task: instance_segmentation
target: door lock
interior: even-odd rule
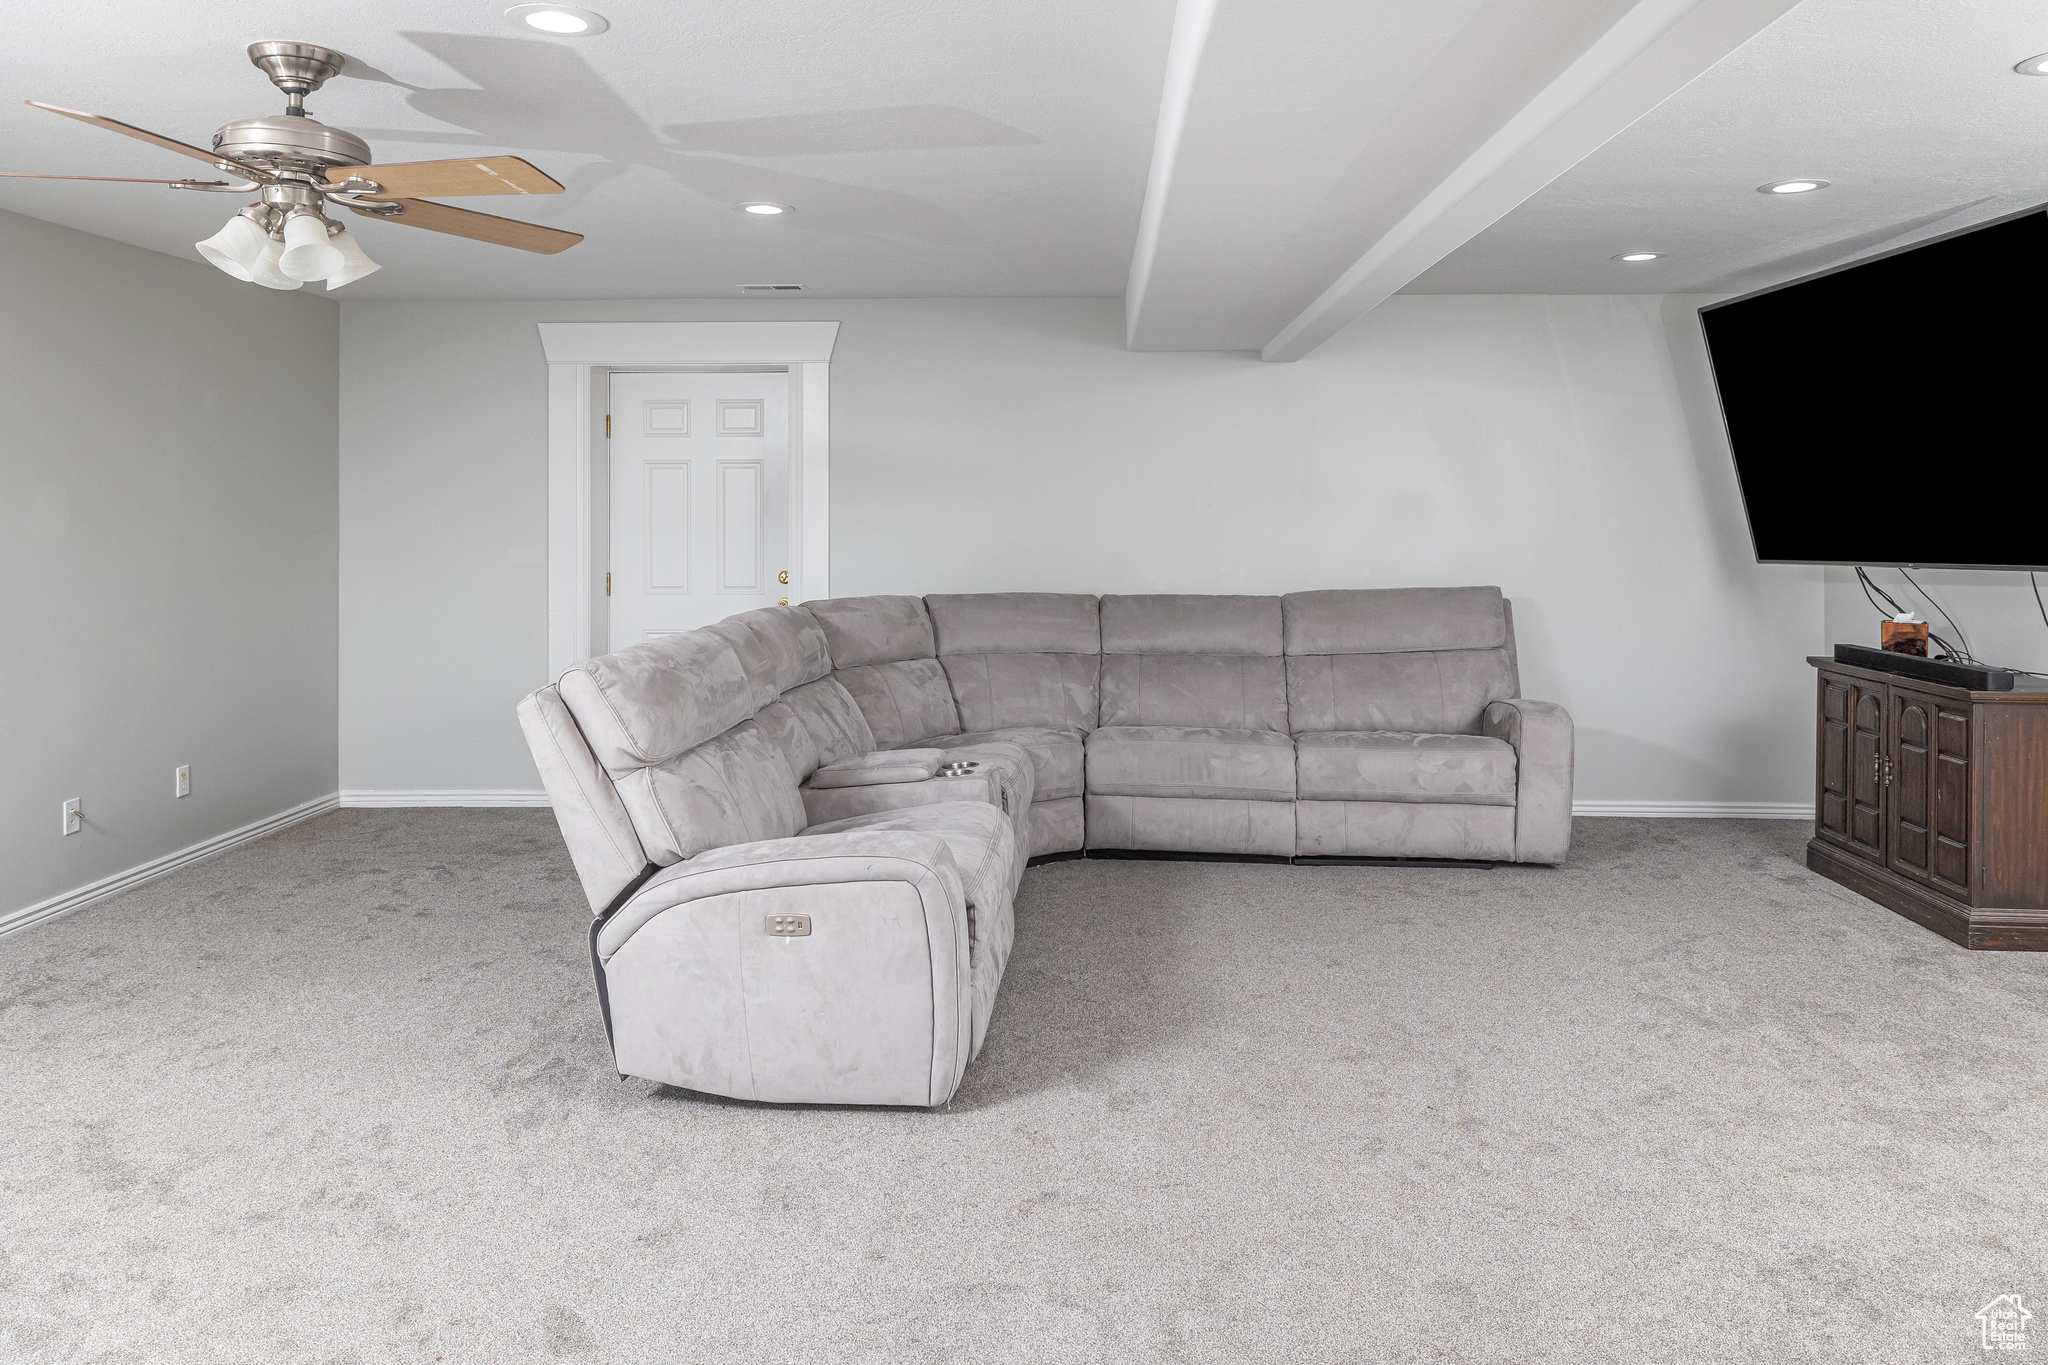
[[[778,574],[778,582],[786,586],[790,581],[789,576],[789,572],[785,569]]]

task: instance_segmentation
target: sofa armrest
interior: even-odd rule
[[[952,907],[965,959],[967,899],[958,869],[947,846],[938,836],[904,831],[854,831],[763,841],[714,849],[661,870],[600,927],[595,941],[598,958],[608,960],[637,931],[665,911],[696,900],[732,893],[839,883],[893,881],[907,883],[929,898]]]
[[[1517,753],[1515,861],[1558,864],[1564,861],[1570,844],[1573,784],[1574,732],[1571,716],[1559,704],[1522,699],[1491,702],[1482,715],[1482,733],[1509,743]]]
[[[967,901],[952,854],[937,836],[905,831],[854,831],[760,842],[714,850],[663,870],[593,932],[600,1000],[620,1073],[761,1101],[934,1105],[951,1097],[972,1054],[974,1002]]]
[[[947,756],[942,750],[933,747],[889,750],[877,750],[820,766],[804,785],[815,790],[921,782],[932,778]]]
[[[973,772],[959,776],[928,776],[923,781],[896,781],[858,786],[820,787],[813,778],[800,788],[808,825],[819,825],[858,816],[922,805],[964,801],[996,805],[1022,829],[1031,799],[1029,756],[1018,746],[1004,742],[992,742],[943,752],[947,762],[971,761],[977,765]],[[881,754],[909,752],[939,754],[940,750],[877,751]]]

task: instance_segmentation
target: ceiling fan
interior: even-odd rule
[[[267,40],[249,45],[249,57],[288,98],[284,115],[230,121],[214,134],[210,151],[106,117],[28,100],[30,105],[206,162],[241,180],[172,180],[0,173],[4,177],[156,183],[176,189],[225,193],[259,192],[258,200],[241,209],[217,235],[195,246],[206,260],[237,279],[285,291],[323,279],[332,290],[379,269],[344,228],[325,213],[334,204],[355,214],[542,254],[558,253],[583,240],[580,234],[461,209],[414,197],[561,193],[564,187],[523,159],[511,156],[373,165],[367,142],[345,130],[321,124],[305,115],[304,98],[342,70],[345,55],[313,44]]]

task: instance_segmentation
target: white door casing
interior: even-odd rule
[[[538,327],[548,366],[548,626],[547,681],[558,677],[572,663],[605,651],[609,632],[603,577],[609,557],[610,499],[606,473],[604,421],[613,370],[694,369],[782,370],[788,385],[790,487],[789,598],[794,602],[829,596],[829,372],[839,324],[831,321],[744,322],[542,323]]]
[[[611,372],[608,649],[700,627],[734,614],[787,600],[791,530],[787,373]]]

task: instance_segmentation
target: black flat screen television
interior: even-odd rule
[[[2032,311],[2030,278],[2048,258],[2048,212],[2036,210],[1703,308],[1700,314],[1754,545],[1760,563],[2048,569],[2048,513],[2031,487],[2048,439],[2048,344]]]

